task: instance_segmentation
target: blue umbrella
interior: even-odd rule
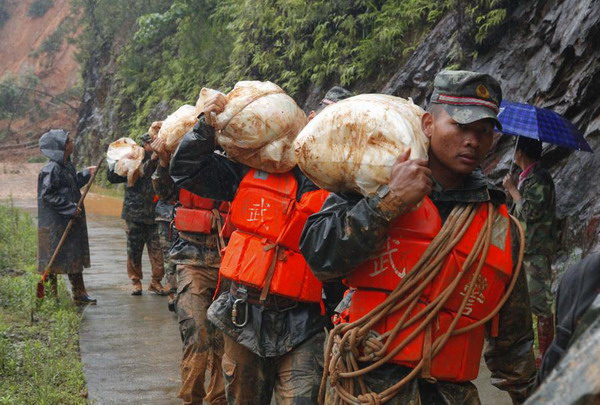
[[[548,109],[536,107],[532,105],[514,102],[502,101],[498,117],[502,125],[502,133],[517,136],[522,136],[565,147],[567,148],[592,152],[591,148],[585,140],[582,133],[571,122],[555,112]]]

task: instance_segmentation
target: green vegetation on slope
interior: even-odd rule
[[[46,298],[39,303],[35,295],[35,288],[40,276],[35,272],[37,241],[35,224],[29,215],[22,212],[10,204],[0,206],[0,376],[0,404],[85,404],[85,384],[78,346],[78,330],[81,318],[71,303],[64,282],[59,283],[59,299]]]
[[[451,12],[458,15],[474,44],[484,41],[489,31],[502,22],[512,0],[352,0],[317,0],[309,2],[298,0],[163,0],[122,2],[118,0],[92,1],[79,0],[87,29],[81,44],[82,63],[92,61],[99,43],[107,45],[118,56],[116,66],[111,66],[116,79],[117,96],[111,99],[112,110],[117,110],[119,132],[135,134],[146,130],[161,103],[170,112],[184,103],[194,102],[200,89],[205,86],[228,90],[240,79],[272,80],[299,100],[304,98],[311,85],[341,84],[352,88],[365,82],[378,83],[409,56],[423,38],[443,16]],[[448,33],[449,45],[459,57],[449,61],[457,68],[466,57],[475,57],[473,51],[457,47],[452,33]]]

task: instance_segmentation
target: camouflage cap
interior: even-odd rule
[[[354,96],[351,92],[339,86],[335,86],[328,90],[325,96],[321,102],[321,105],[327,105],[336,103],[342,100]]]
[[[446,70],[438,73],[434,81],[434,90],[430,102],[442,105],[451,117],[458,123],[466,124],[487,118],[493,119],[500,130],[502,128],[497,116],[502,98],[502,91],[499,82],[488,74],[466,71],[452,71]]]
[[[146,133],[145,134],[141,136],[140,140],[142,144],[143,145],[147,143],[151,143],[152,142],[152,138],[151,138],[150,134]]]

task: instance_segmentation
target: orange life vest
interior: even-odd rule
[[[385,300],[388,294],[413,267],[441,228],[442,223],[438,210],[429,198],[425,199],[417,210],[400,216],[390,227],[386,245],[379,255],[361,264],[347,279],[348,286],[356,288],[350,304],[348,320],[352,322],[361,317]],[[502,205],[492,231],[492,239],[485,262],[473,292],[462,314],[456,313],[463,299],[468,284],[478,261],[469,269],[431,325],[431,341],[445,333],[453,319],[459,315],[457,329],[465,327],[490,314],[502,297],[512,275],[512,260],[509,218],[506,206]],[[484,340],[484,324],[468,332],[452,336],[431,363],[431,376],[443,380],[456,382],[473,380],[477,377]],[[470,227],[445,260],[441,271],[424,291],[412,312],[416,314],[439,295],[455,278],[461,268],[484,224],[488,214],[486,204],[481,204]],[[423,356],[426,328],[393,358],[392,362],[414,368]],[[379,334],[391,329],[404,313],[401,309],[381,320],[374,328]],[[390,350],[401,342],[421,324],[421,319],[400,333],[392,344]]]
[[[230,205],[228,202],[221,202],[207,198],[201,197],[181,188],[179,195],[179,203],[182,205],[176,208],[175,221],[175,225],[178,231],[205,234],[211,234],[219,231],[215,221],[218,220],[222,221],[222,237],[229,238],[234,229],[228,216]]]
[[[220,271],[221,275],[236,282],[262,290],[268,282],[268,292],[296,300],[308,302],[322,302],[322,284],[313,274],[300,251],[299,246],[300,237],[305,223],[310,215],[319,211],[329,192],[322,190],[304,193],[300,201],[296,201],[298,184],[292,172],[277,174],[251,169],[241,181],[231,208],[231,221],[238,228],[232,235],[221,262]]]

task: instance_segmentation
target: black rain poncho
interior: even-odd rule
[[[63,163],[66,142],[68,134],[62,130],[51,130],[42,136],[39,141],[40,151],[51,160],[41,169],[38,178],[38,271],[43,272],[51,257],[70,219],[74,216],[78,202],[81,196],[80,188],[84,186],[90,178],[90,172],[86,169],[77,173],[70,159]],[[52,267],[52,274],[75,274],[80,273],[90,265],[89,245],[85,212],[82,205],[82,214],[76,219],[60,252]]]

